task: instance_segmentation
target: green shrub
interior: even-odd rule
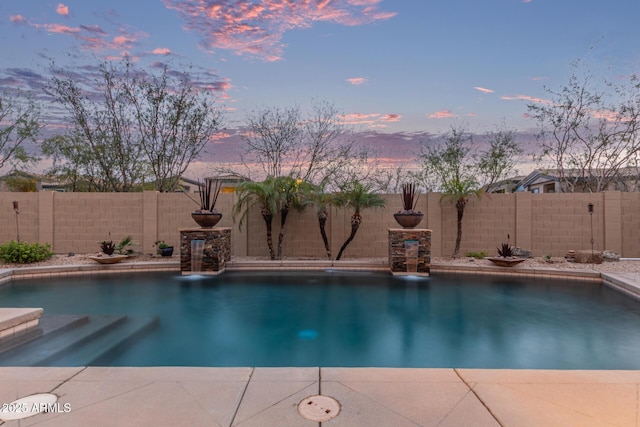
[[[477,259],[482,259],[486,258],[487,254],[485,251],[476,252],[470,251],[465,254],[465,256],[470,257]]]
[[[48,244],[43,245],[39,243],[18,242],[14,240],[0,245],[0,259],[5,262],[10,263],[14,263],[25,264],[47,260],[55,254],[51,251],[50,245]]]

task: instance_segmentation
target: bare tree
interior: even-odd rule
[[[303,124],[303,147],[296,159],[297,165],[294,170],[294,175],[304,181],[318,183],[330,179],[355,157],[357,157],[356,150],[353,141],[348,139],[349,130],[340,122],[338,109],[333,105],[325,101],[316,101],[312,102],[312,108]]]
[[[274,107],[252,112],[246,117],[247,131],[243,137],[246,145],[245,151],[242,155],[243,162],[254,164],[260,167],[266,177],[276,177],[283,176],[283,167],[291,165],[300,150],[302,138],[301,113],[299,107],[283,108]]]
[[[10,95],[5,93],[0,95],[0,169],[4,167],[7,163],[14,164],[28,162],[36,158],[29,154],[25,147],[26,142],[34,141],[39,133],[42,126],[39,120],[40,112],[36,105],[29,100],[19,99]]]
[[[288,176],[308,182],[318,183],[329,180],[356,156],[356,150],[353,141],[349,141],[347,128],[340,122],[338,110],[331,104],[321,101],[313,101],[311,111],[305,114],[298,106],[285,108],[269,107],[251,112],[246,119],[246,132],[243,137],[245,146],[241,155],[243,164],[249,169],[251,164],[257,166],[265,177]]]
[[[595,81],[595,77],[589,73],[581,74],[578,69],[578,64],[574,64],[574,70],[569,78],[569,82],[558,92],[547,89],[551,99],[548,103],[529,104],[528,108],[532,116],[539,121],[540,131],[538,136],[540,143],[540,150],[537,154],[538,160],[556,169],[560,180],[560,191],[567,192],[582,191],[597,192],[605,190],[617,182],[625,180],[622,174],[626,168],[634,167],[640,151],[640,139],[638,133],[640,122],[640,80],[634,75],[626,85],[615,85],[605,82],[599,86]]]

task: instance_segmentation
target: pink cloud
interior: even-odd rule
[[[155,55],[167,55],[171,54],[171,50],[167,48],[157,48],[152,51],[152,53]]]
[[[81,29],[78,27],[70,27],[65,25],[55,24],[33,24],[33,26],[37,28],[41,28],[50,33],[66,34],[71,35],[77,34],[81,32]]]
[[[65,16],[67,16],[69,12],[68,6],[65,5],[61,3],[60,2],[57,6],[56,11],[59,14]]]
[[[328,22],[351,26],[363,25],[380,20],[390,19],[396,13],[380,11],[379,6],[380,0],[326,0],[304,1],[260,0],[230,0],[223,2],[212,2],[201,0],[163,0],[167,8],[176,10],[186,22],[185,28],[199,33],[201,37],[201,44],[205,50],[221,49],[230,50],[236,54],[260,58],[267,61],[276,61],[281,59],[284,46],[281,40],[284,34],[291,30],[311,27],[316,22]]]
[[[489,89],[481,87],[474,87],[474,89],[484,93],[494,93],[494,90]]]
[[[117,46],[131,46],[136,40],[136,38],[132,36],[128,35],[120,35],[122,36],[117,36],[113,38],[113,44]]]
[[[541,98],[533,97],[525,95],[517,95],[515,96],[502,96],[501,99],[506,100],[519,100],[528,101],[536,103],[547,104],[551,104],[551,101]]]
[[[398,114],[386,114],[381,120],[385,122],[399,122],[402,116]]]
[[[146,37],[146,34],[141,32],[133,34],[122,28],[119,30],[120,34],[109,40],[109,34],[97,25],[81,25],[78,27],[73,27],[57,24],[32,24],[32,26],[39,29],[44,29],[46,32],[70,35],[80,42],[83,49],[95,52],[114,50],[130,49],[136,45],[141,37]]]
[[[398,114],[389,114],[371,113],[367,114],[361,113],[351,113],[340,116],[341,123],[346,125],[363,126],[370,129],[380,129],[387,128],[389,123],[399,122],[402,116]]]
[[[375,123],[380,114],[376,113],[367,114],[357,113],[349,113],[351,114],[342,115],[341,118],[344,124],[359,125],[367,124],[371,124]]]
[[[13,23],[20,24],[25,24],[26,22],[26,18],[25,18],[21,15],[17,14],[19,15],[14,15],[9,17],[9,21]]]
[[[350,78],[346,79],[346,81],[353,85],[360,85],[365,83],[369,80],[367,78],[361,77],[358,77],[354,78]]]
[[[427,115],[428,118],[433,119],[439,119],[452,118],[459,117],[456,115],[452,114],[450,110],[442,110],[434,113],[428,114]]]

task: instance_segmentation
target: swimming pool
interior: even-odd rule
[[[73,351],[60,361],[52,361],[51,365],[144,366],[323,366],[584,369],[640,369],[640,303],[599,284],[508,278],[458,278],[443,276],[413,280],[372,273],[228,273],[215,277],[193,277],[164,273],[146,273],[109,275],[90,278],[62,278],[42,280],[22,280],[0,288],[0,307],[44,307],[46,315],[87,314],[91,316],[123,315],[156,319],[155,323],[128,341],[89,360],[75,358]]]

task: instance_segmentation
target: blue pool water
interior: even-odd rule
[[[161,273],[24,281],[0,287],[0,307],[43,307],[46,314],[125,314],[131,316],[151,316],[158,319],[155,326],[125,345],[109,351],[92,361],[93,365],[125,366],[337,366],[586,369],[640,369],[640,304],[604,286],[586,283],[497,278],[493,279],[434,277],[418,280],[408,280],[380,274],[330,273],[227,273],[217,277],[197,278]]]

